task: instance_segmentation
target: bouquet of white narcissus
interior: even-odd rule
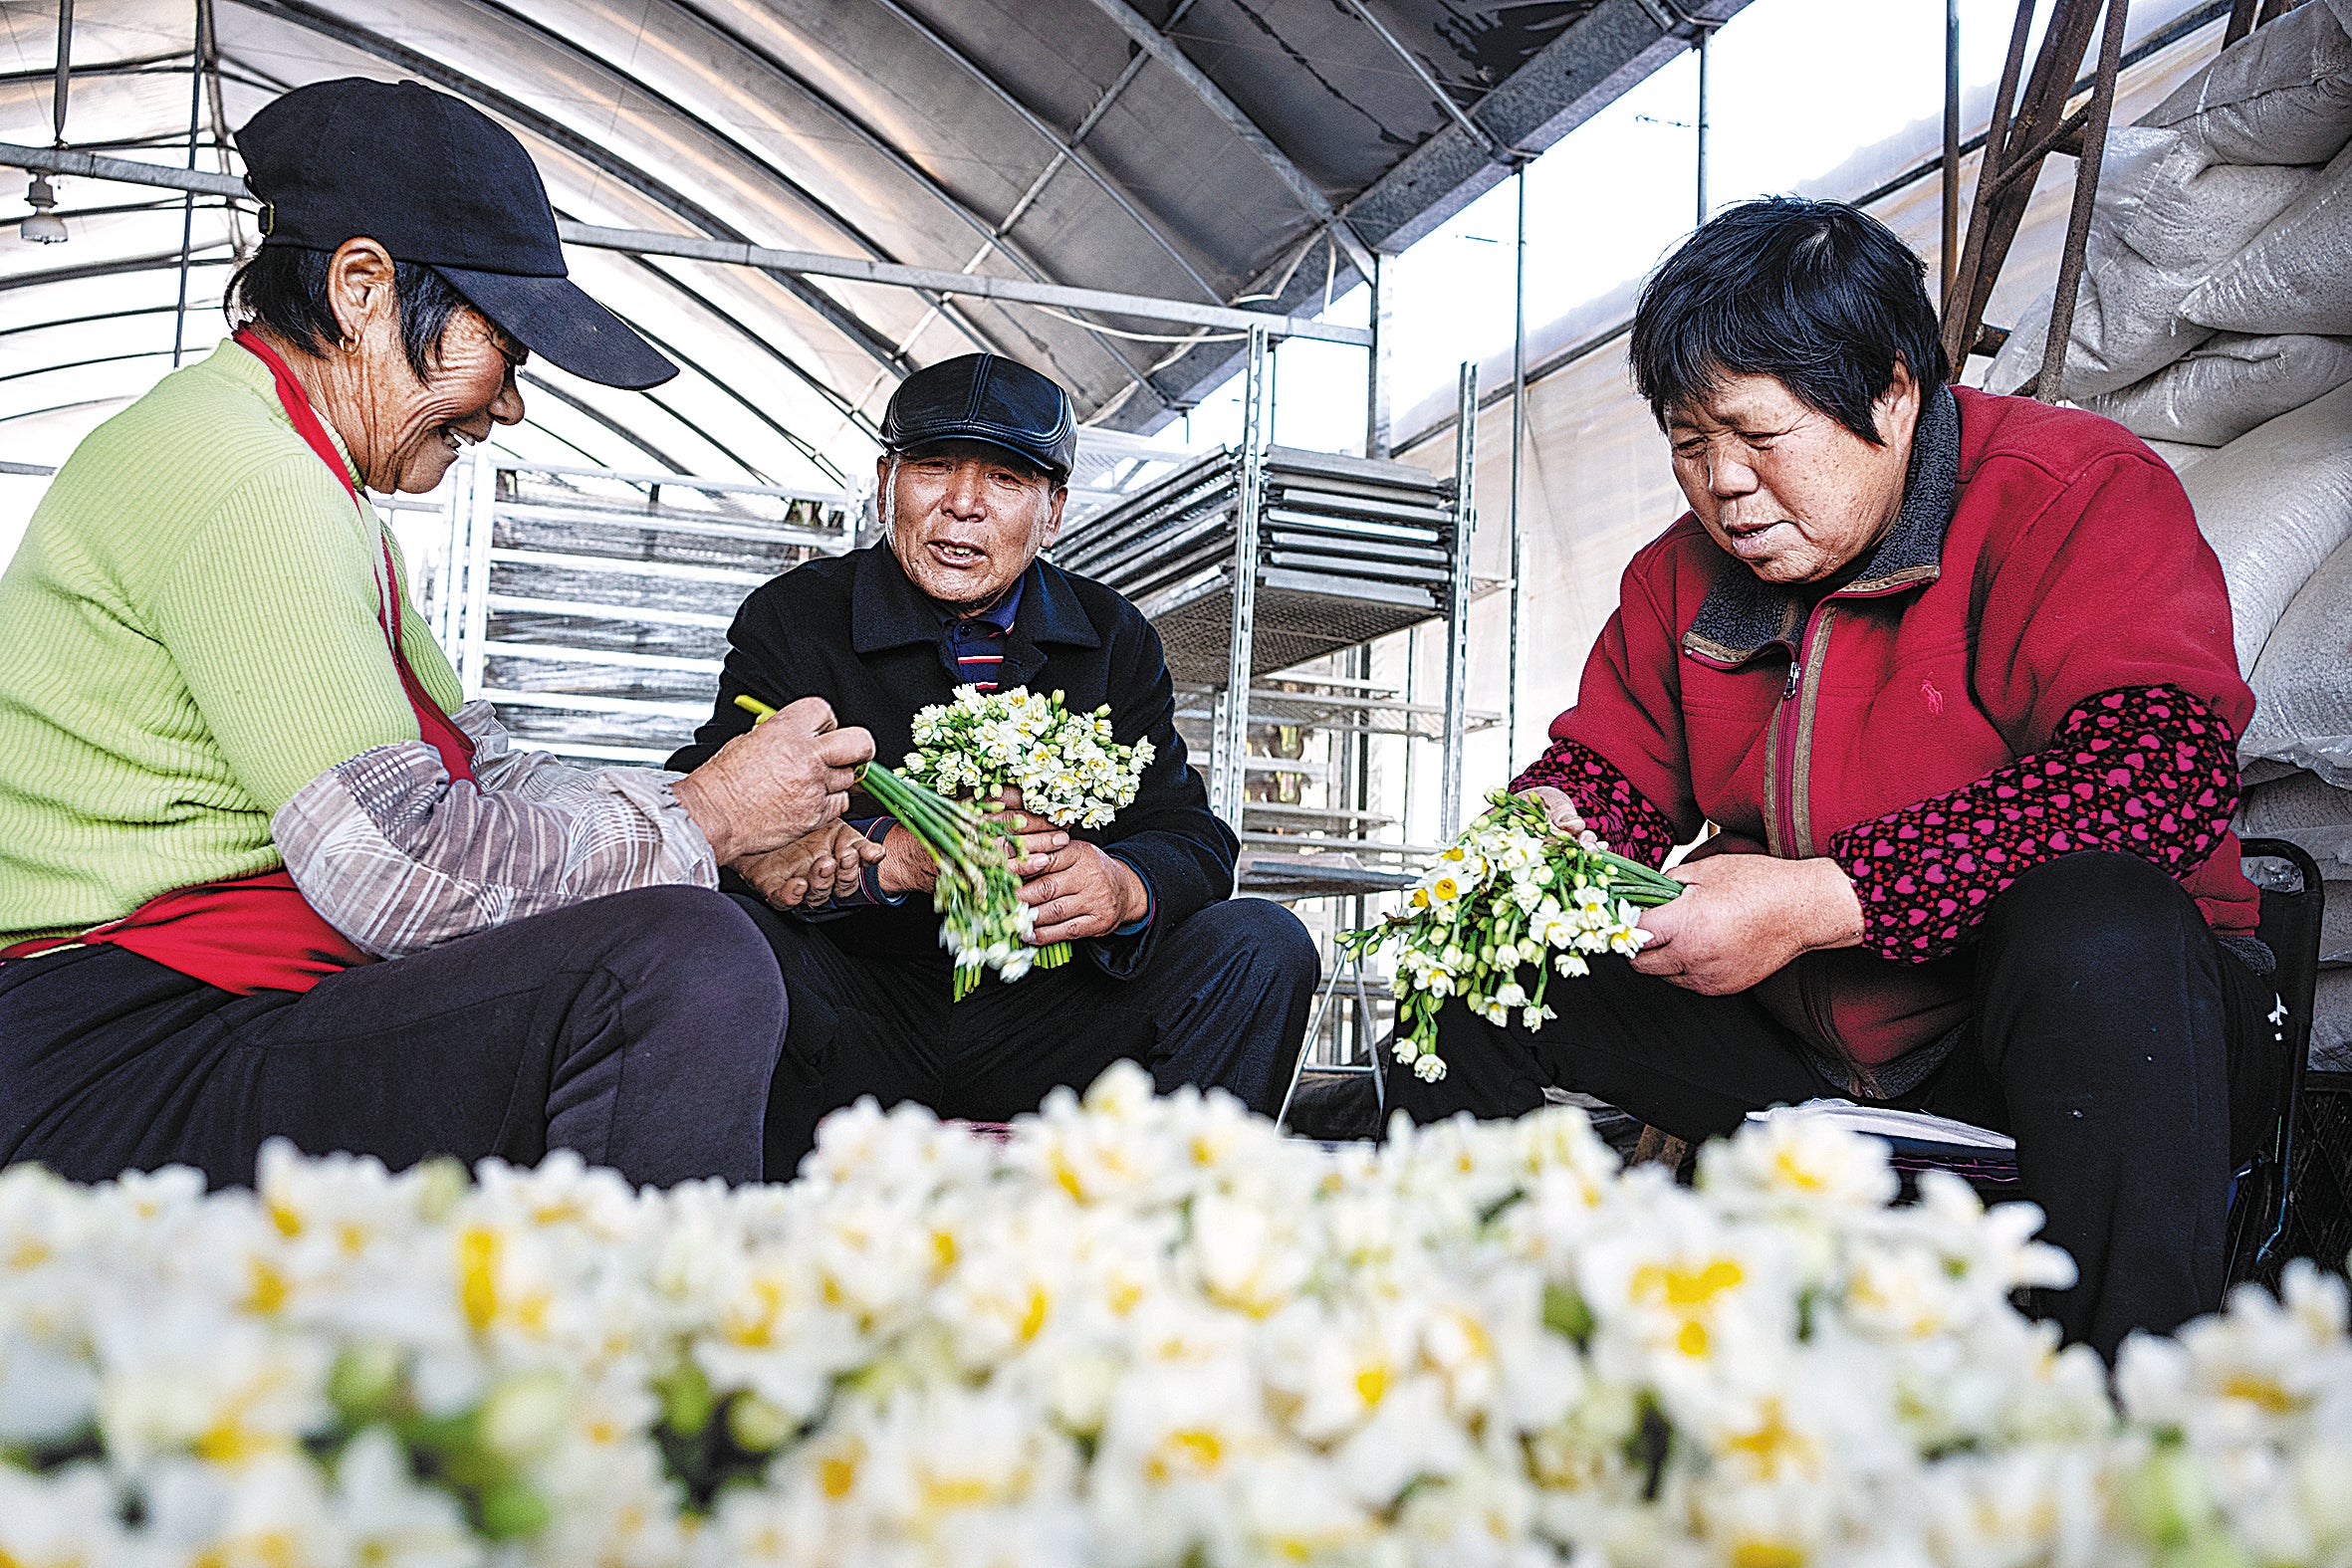
[[[1131,803],[1156,751],[1147,738],[1129,747],[1116,742],[1107,704],[1088,715],[1072,714],[1064,705],[1064,693],[1033,694],[1024,687],[985,693],[970,685],[957,688],[952,703],[925,707],[915,714],[911,728],[917,750],[908,754],[900,772],[944,794],[991,803],[1004,788],[1020,790],[1024,810],[1064,827],[1110,825],[1117,810]]]
[[[1099,827],[1111,824],[1117,810],[1132,802],[1156,751],[1147,738],[1129,747],[1116,742],[1107,704],[1084,716],[1067,711],[1061,690],[1041,696],[1023,687],[985,693],[967,684],[957,689],[950,704],[923,707],[912,719],[912,736],[917,748],[904,758],[903,777],[947,795],[990,805],[1008,788],[1020,791],[1023,810],[1063,827]],[[1054,969],[1070,958],[1069,944],[1057,942],[1038,951],[1037,968]]]
[[[1617,1162],[1573,1108],[1503,1123],[1397,1127],[1386,1147],[1325,1154],[1218,1095],[1154,1097],[1141,1069],[1116,1067],[1080,1100],[1059,1090],[1000,1148],[911,1106],[837,1113],[794,1186],[641,1190],[561,1152],[536,1171],[434,1164],[394,1177],[373,1161],[265,1149],[256,1190],[214,1194],[186,1170],[82,1189],[25,1166],[0,1174],[0,1562],[27,1568],[1203,1568],[1340,1564],[1385,1568],[2231,1568],[2352,1564],[2352,1355],[2343,1282],[2291,1264],[2281,1300],[2244,1286],[2222,1314],[2125,1347],[2116,1374],[2012,1309],[2011,1290],[2071,1279],[2027,1205],[1986,1211],[1960,1181],[1932,1172],[1902,1209],[1884,1144],[1818,1124],[1771,1122],[1703,1149],[1695,1189]]]
[[[1554,828],[1539,803],[1499,789],[1488,794],[1491,809],[1476,819],[1406,896],[1405,909],[1340,940],[1356,955],[1399,944],[1394,984],[1399,1013],[1393,1054],[1426,1082],[1443,1078],[1447,1066],[1437,1050],[1437,1017],[1446,998],[1459,995],[1473,1011],[1504,1027],[1516,1017],[1530,1031],[1556,1013],[1543,1005],[1551,975],[1582,977],[1592,954],[1635,954],[1648,935],[1635,924],[1640,910],[1665,904],[1682,891],[1674,878],[1610,852],[1590,831],[1572,839]]]

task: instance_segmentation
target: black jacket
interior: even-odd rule
[[[1203,780],[1190,768],[1174,723],[1173,690],[1159,637],[1134,606],[1110,588],[1039,560],[1028,566],[999,677],[1000,687],[1062,692],[1069,709],[1086,713],[1107,702],[1118,742],[1148,737],[1157,752],[1134,799],[1107,828],[1072,830],[1110,850],[1136,870],[1153,898],[1152,923],[1137,937],[1100,939],[1078,945],[1110,976],[1128,977],[1146,965],[1157,934],[1231,894],[1238,844],[1230,829],[1209,811]],[[735,617],[713,716],[667,766],[689,772],[754,721],[733,699],[744,693],[777,708],[812,694],[828,700],[841,724],[871,730],[878,760],[895,768],[912,749],[911,720],[918,708],[949,702],[959,681],[942,645],[940,611],[906,576],[885,544],[811,561],[755,589]],[[949,965],[928,898],[915,897],[896,907],[853,909],[832,919],[829,932],[852,952],[898,955],[935,954],[943,972]],[[882,814],[872,802],[853,796],[850,816]]]

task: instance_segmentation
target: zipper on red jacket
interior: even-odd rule
[[[1817,687],[1835,612],[1826,599],[1812,610],[1791,656],[1782,695],[1775,708],[1767,741],[1767,850],[1778,857],[1806,858],[1811,856],[1809,785],[1809,766]]]

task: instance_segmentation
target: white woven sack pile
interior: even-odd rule
[[[2313,1059],[2352,1069],[2352,0],[2309,0],[2232,47],[2139,121],[2110,133],[2061,392],[2146,438],[2177,468],[2230,583],[2237,657],[2259,702],[2239,749],[2249,789],[2238,821],[2243,834],[2291,838],[2319,860],[2329,895]],[[2019,323],[1986,377],[1989,390],[2013,392],[2041,368],[2052,299],[2045,295]]]

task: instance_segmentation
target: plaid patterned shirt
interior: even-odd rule
[[[578,768],[544,753],[515,751],[487,702],[473,702],[451,717],[475,743],[474,784],[451,781],[433,748],[420,741],[393,743],[360,753],[307,783],[272,818],[272,832],[296,886],[327,921],[369,954],[389,959],[601,895],[656,884],[717,885],[717,866],[709,843],[671,791],[678,775],[650,770]]]

